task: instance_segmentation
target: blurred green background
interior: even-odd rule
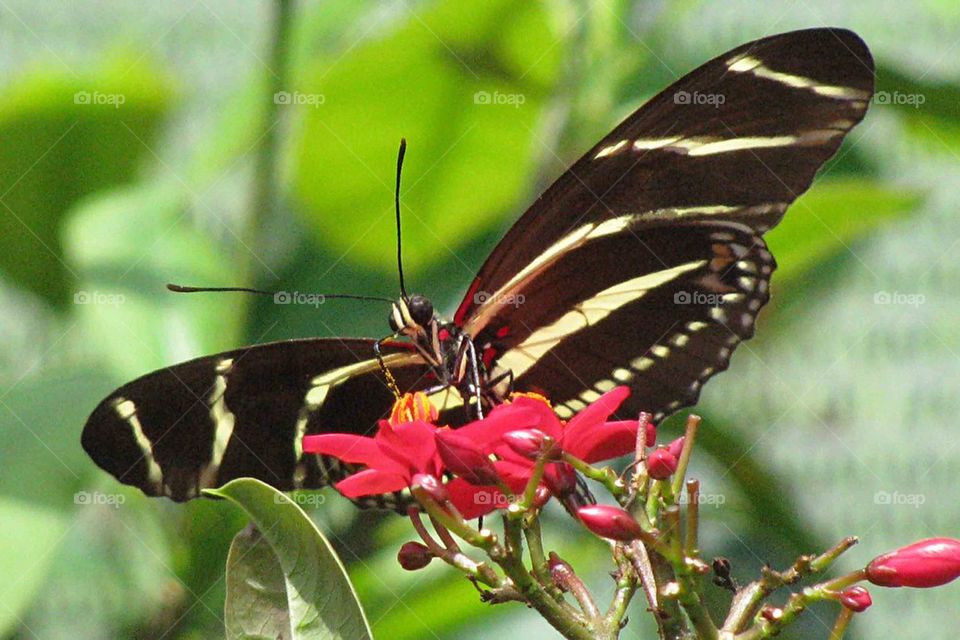
[[[782,564],[852,533],[863,538],[841,565],[851,570],[895,545],[934,535],[960,536],[958,416],[960,271],[955,258],[960,234],[960,6],[946,0],[917,3],[584,1],[580,2],[390,2],[337,0],[296,4],[287,26],[276,27],[274,6],[265,1],[172,0],[167,2],[3,0],[0,8],[0,634],[14,638],[205,638],[222,636],[223,569],[230,538],[244,521],[230,505],[199,501],[182,507],[127,491],[88,461],[78,445],[83,420],[103,395],[133,376],[191,357],[251,343],[299,336],[383,335],[387,308],[349,301],[317,309],[228,296],[177,296],[164,291],[164,282],[395,295],[392,196],[396,142],[409,138],[404,194],[408,282],[449,312],[496,239],[545,185],[642,101],[694,66],[747,40],[796,28],[831,25],[855,29],[877,58],[879,99],[810,191],[768,238],[781,266],[755,339],[739,348],[729,372],[710,383],[697,411],[706,417],[703,445],[692,469],[719,506],[704,509],[704,553],[731,557],[738,580],[748,581],[764,563]],[[410,527],[399,518],[357,511],[329,491],[311,512],[344,555],[378,638],[554,637],[548,627],[519,605],[481,606],[472,587],[441,566],[405,574],[393,558]],[[953,638],[960,619],[960,584],[925,592],[874,591],[875,606],[856,620],[854,637]],[[603,546],[556,513],[546,540],[579,567],[597,566],[591,582],[602,595],[612,592]],[[795,638],[826,637],[835,610],[815,608]],[[652,637],[642,605],[636,605],[624,638]],[[481,104],[476,92],[523,97],[508,104]],[[83,504],[95,491],[123,504]]]

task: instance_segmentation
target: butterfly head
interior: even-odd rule
[[[434,319],[434,311],[433,306],[429,299],[421,295],[411,295],[393,303],[389,322],[392,330],[412,337],[416,337],[429,333],[427,328]]]

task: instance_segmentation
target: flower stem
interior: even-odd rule
[[[698,429],[701,422],[701,417],[690,413],[687,418],[686,427],[683,446],[676,470],[672,482],[672,491],[673,495],[678,495],[682,489],[687,469],[695,442]]]
[[[853,616],[853,612],[845,607],[842,607],[834,626],[830,633],[829,640],[842,640],[846,630]]]
[[[699,554],[698,543],[699,513],[699,496],[700,484],[698,480],[694,479],[690,479],[686,483],[687,494],[688,498],[687,511],[687,518],[684,545],[684,554],[689,557],[694,557]]]
[[[591,640],[595,637],[582,618],[570,608],[552,597],[527,570],[522,561],[522,534],[519,522],[504,515],[504,544],[490,551],[490,556],[503,570],[513,583],[514,587],[525,599],[528,604],[534,608],[562,635],[570,640]]]

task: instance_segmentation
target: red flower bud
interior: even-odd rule
[[[503,435],[502,439],[515,453],[528,459],[535,460],[545,453],[549,459],[554,460],[560,457],[561,449],[556,445],[555,441],[546,434],[538,429],[526,429],[509,432]]]
[[[643,533],[639,524],[627,511],[615,506],[597,504],[578,508],[577,514],[586,527],[598,536],[621,541],[629,541],[639,538]]]
[[[434,476],[429,474],[415,474],[412,479],[411,487],[421,487],[428,496],[436,502],[441,505],[446,503],[449,499],[449,495],[443,483]]]
[[[418,570],[427,566],[432,560],[434,556],[426,546],[418,542],[410,541],[402,545],[398,553],[398,560],[403,569],[410,571]]]
[[[436,432],[437,451],[446,468],[471,484],[479,486],[492,485],[498,483],[498,475],[490,458],[470,439],[451,430],[444,429]]]
[[[536,509],[542,509],[552,496],[552,492],[545,485],[541,484],[536,489],[532,506]]]
[[[839,598],[844,607],[855,612],[861,612],[867,609],[872,603],[872,599],[867,589],[861,586],[853,586],[842,591]]]
[[[647,466],[650,477],[656,480],[664,480],[670,477],[677,470],[678,464],[678,458],[672,454],[668,448],[660,448],[651,452],[647,460]]]
[[[679,460],[680,456],[681,456],[685,440],[685,437],[681,437],[671,442],[668,446],[668,450],[673,456]]]
[[[887,587],[905,587],[926,588],[938,586],[951,582],[960,576],[960,540],[945,538],[933,538],[917,542],[880,556],[871,561],[866,570],[868,580],[875,585]]]

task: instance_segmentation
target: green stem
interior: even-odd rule
[[[540,521],[536,514],[525,514],[523,525],[523,529],[527,543],[532,568],[535,575],[541,583],[549,588],[552,584],[546,556],[543,546],[541,534]]]
[[[516,521],[504,516],[504,545],[492,550],[490,556],[511,580],[519,593],[523,595],[527,603],[534,608],[562,635],[570,640],[592,640],[594,636],[592,630],[587,627],[582,618],[553,598],[527,570],[522,561],[522,534],[520,524]]]
[[[674,475],[671,488],[674,495],[678,495],[682,489],[686,474],[686,472],[695,442],[698,429],[701,422],[701,418],[695,414],[690,414],[687,419],[684,441],[682,451],[678,463],[677,469]]]
[[[637,579],[632,567],[624,556],[623,549],[619,544],[614,547],[614,555],[619,568],[616,591],[605,617],[608,635],[612,638],[617,638],[630,603],[637,588]]]
[[[846,630],[853,616],[853,612],[845,607],[842,607],[834,626],[830,633],[829,640],[842,640]]]
[[[564,452],[563,459],[585,476],[599,483],[603,484],[613,497],[619,499],[625,496],[627,492],[627,487],[617,474],[610,467],[597,468],[584,461]]]

